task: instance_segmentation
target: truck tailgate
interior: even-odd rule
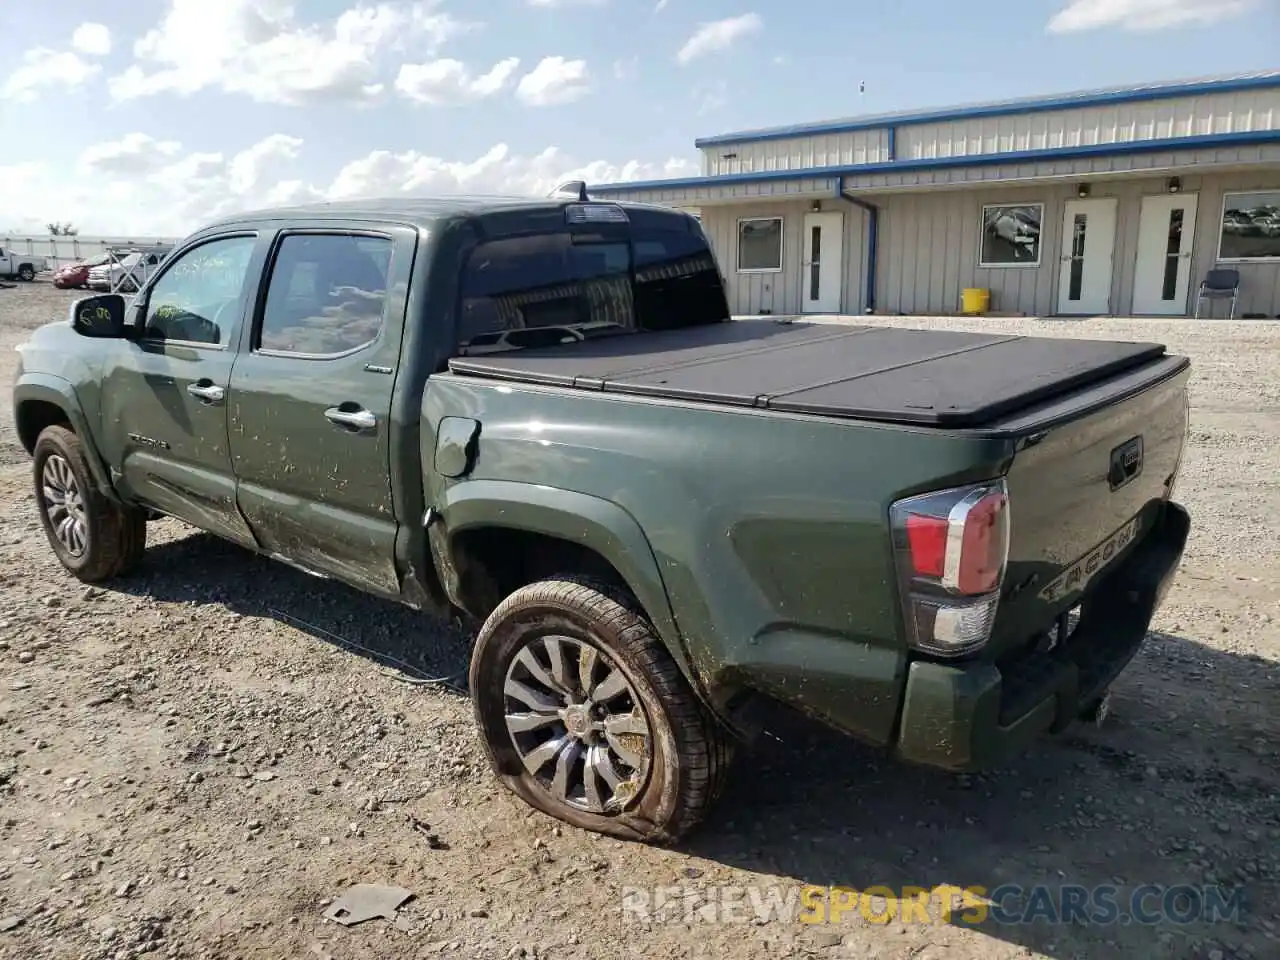
[[[1178,469],[1187,427],[1187,384],[1190,368],[1169,361],[1161,365],[1174,372],[1144,389],[1093,408],[1091,412],[1030,435],[1025,446],[1016,454],[1007,476],[1011,531],[1008,568],[989,650],[996,658],[1029,642],[1052,626],[1058,616],[1076,606],[1087,586],[1151,529]]]

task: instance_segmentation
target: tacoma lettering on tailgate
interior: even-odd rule
[[[1136,516],[1084,556],[1068,567],[1063,572],[1040,591],[1039,596],[1042,600],[1053,601],[1068,593],[1083,589],[1096,573],[1105,566],[1136,537],[1141,519]]]

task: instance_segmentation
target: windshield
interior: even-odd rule
[[[581,341],[602,336],[680,328],[728,320],[729,313],[717,264],[701,232],[673,229],[634,228],[610,236],[561,232],[507,238],[479,244],[469,257],[462,276],[458,349],[465,355]]]

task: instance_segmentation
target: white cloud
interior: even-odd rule
[[[678,51],[677,58],[679,62],[686,63],[705,55],[727,49],[741,38],[759,32],[763,25],[762,17],[754,13],[747,13],[739,16],[701,24]]]
[[[416,151],[397,153],[377,151],[344,166],[323,193],[333,199],[374,195],[419,194],[484,194],[543,196],[567,179],[580,179],[595,183],[692,175],[696,169],[694,162],[674,157],[662,165],[633,161],[619,165],[600,160],[582,164],[553,146],[531,156],[512,153],[507,144],[499,143],[475,160],[451,161]]]
[[[38,47],[27,50],[22,56],[18,65],[0,85],[0,99],[9,99],[21,102],[33,102],[46,89],[70,90],[80,88],[101,72],[101,67],[89,58],[105,55],[111,50],[110,31],[102,24],[87,22],[79,25],[71,36],[71,50],[57,50],[47,47]]]
[[[590,89],[590,78],[584,60],[568,60],[559,56],[545,57],[528,73],[521,78],[517,87],[516,94],[521,101],[532,106],[547,106],[572,102],[586,95]]]
[[[561,8],[575,6],[601,6],[607,4],[609,0],[527,0],[529,6],[537,8],[551,9],[552,8]]]
[[[72,169],[66,171],[30,164],[0,170],[1,182],[22,184],[22,192],[5,205],[11,219],[2,226],[8,229],[40,232],[51,219],[71,221],[86,235],[177,237],[211,220],[247,208],[322,199],[323,192],[288,176],[295,167],[303,141],[286,135],[274,134],[231,155],[213,152],[185,152],[180,143],[134,132],[113,141],[92,145],[82,153]]]
[[[134,44],[135,63],[109,81],[112,96],[120,100],[167,92],[187,95],[208,87],[245,95],[259,102],[285,104],[369,100],[385,89],[378,79],[380,62],[387,52],[409,46],[431,53],[449,38],[476,27],[438,9],[438,0],[418,0],[412,3],[383,2],[354,6],[326,24],[298,22],[290,0],[169,0],[169,9],[158,25]]]
[[[295,161],[303,144],[302,139],[282,134],[273,134],[233,156],[227,165],[227,180],[231,191],[236,194],[250,194],[264,185],[270,185],[270,174],[275,163]]]
[[[72,36],[71,43],[73,48],[82,53],[92,56],[105,56],[111,51],[111,35],[109,29],[103,24],[92,22],[85,22],[78,26]]]
[[[668,6],[669,0],[658,0],[653,11],[656,14],[661,12]]]
[[[407,98],[417,102],[435,105],[448,105],[466,103],[495,95],[508,85],[520,63],[519,58],[511,57],[499,61],[487,72],[479,76],[473,76],[463,62],[453,59],[441,59],[421,64],[402,64],[395,81],[395,89]]]
[[[693,92],[693,96],[696,103],[695,112],[700,116],[717,111],[727,105],[729,97],[727,82],[722,78],[706,86],[697,88]]]
[[[246,209],[318,200],[371,196],[485,194],[543,196],[566,179],[584,179],[590,183],[695,175],[696,162],[674,157],[664,163],[581,161],[552,146],[534,155],[517,154],[501,142],[474,159],[449,159],[417,151],[374,151],[338,167],[331,177],[312,184],[296,177],[304,146],[302,139],[284,134],[271,135],[229,156],[218,152],[185,152],[179,143],[133,132],[115,141],[97,144],[84,151],[73,171],[60,171],[33,162],[0,167],[0,182],[12,188],[0,232],[41,232],[50,220],[74,222],[85,235],[144,236],[180,236],[213,219]]]
[[[86,60],[77,53],[69,51],[56,51],[50,48],[38,47],[25,52],[18,67],[7,77],[0,89],[0,99],[10,99],[20,102],[32,102],[46,89],[59,88],[68,90],[79,88],[100,72],[101,66]]]
[[[136,132],[127,134],[118,140],[100,143],[89,147],[80,156],[79,169],[82,174],[89,176],[101,175],[130,177],[151,174],[181,152],[181,145],[178,141],[156,139],[146,134]]]
[[[1116,27],[1136,31],[1151,31],[1193,24],[1206,24],[1240,15],[1257,7],[1260,0],[1073,0],[1048,21],[1047,30],[1052,33],[1067,33],[1084,31],[1104,27]]]

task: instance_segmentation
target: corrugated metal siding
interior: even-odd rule
[[[1030,114],[956,120],[899,127],[897,139],[898,160],[913,160],[1076,147],[1104,144],[1280,129],[1280,91],[1272,89],[1228,93]]]
[[[738,202],[755,198],[799,198],[806,197],[829,198],[835,196],[837,181],[833,178],[810,178],[801,180],[730,184],[690,188],[628,190],[614,189],[594,194],[603,199],[651,203],[674,206],[701,206],[707,204]]]
[[[1137,154],[1055,161],[1047,161],[927,170],[918,170],[845,176],[845,189],[851,193],[873,191],[894,191],[963,184],[986,184],[1065,177],[1095,177],[1100,175],[1165,170],[1181,172],[1179,168],[1204,168],[1261,163],[1280,163],[1280,144],[1263,144],[1240,147],[1211,148],[1165,153]]]
[[[1017,189],[988,192],[953,192],[882,197],[876,201],[881,205],[878,279],[878,306],[881,311],[923,314],[957,312],[961,290],[967,286],[991,289],[993,310],[1045,313],[1050,309],[1056,260],[1062,207],[1049,203],[1044,190]],[[981,210],[984,203],[1028,203],[1046,202],[1042,231],[1041,261],[1038,267],[986,269],[978,268]],[[1061,197],[1065,192],[1059,187],[1054,193]]]
[[[910,314],[952,313],[958,309],[961,289],[969,286],[992,290],[992,309],[1050,316],[1056,312],[1065,204],[1076,196],[1073,183],[1057,183],[1035,187],[890,195],[875,198],[882,210],[878,277],[879,309]],[[1038,267],[979,268],[981,207],[994,203],[1044,203],[1041,256]],[[1142,197],[1165,194],[1165,178],[1092,182],[1090,199],[1112,197],[1117,200],[1117,222],[1113,262],[1111,313],[1126,315],[1132,308]],[[1194,305],[1194,289],[1216,262],[1223,194],[1238,190],[1280,189],[1280,171],[1182,176],[1182,192],[1198,194],[1197,221],[1192,261],[1190,311]],[[1241,273],[1241,313],[1280,314],[1280,263],[1232,264]]]
[[[800,313],[802,297],[802,274],[801,265],[804,218],[810,207],[809,202],[756,204],[746,207],[713,207],[702,210],[702,226],[710,239],[726,283],[730,309],[735,314],[757,314],[766,312],[779,315]],[[783,270],[778,273],[738,274],[737,269],[737,225],[740,218],[750,216],[783,216]],[[866,274],[867,212],[843,201],[828,200],[823,203],[823,212],[844,212],[844,266],[842,312],[857,313],[862,311]]]
[[[835,134],[708,147],[701,150],[703,174],[707,176],[832,166],[845,166],[889,161],[889,134],[887,128]]]
[[[1194,304],[1194,289],[1208,270],[1216,265],[1224,194],[1229,192],[1259,190],[1280,190],[1280,170],[1264,172],[1206,177],[1200,193],[1194,254],[1192,308]],[[1240,271],[1241,280],[1241,297],[1237,314],[1260,313],[1273,318],[1280,316],[1280,262],[1265,263],[1229,263],[1221,266]],[[1226,316],[1226,304],[1219,302],[1213,305],[1213,316]]]
[[[1142,196],[1164,194],[1168,170],[1178,169],[1183,192],[1199,194],[1188,313],[1194,308],[1194,289],[1216,262],[1223,194],[1230,191],[1280,189],[1280,146],[1262,146],[934,172],[931,176],[997,173],[1003,178],[1022,178],[1022,182],[998,186],[970,180],[968,189],[932,189],[915,174],[908,183],[888,185],[880,178],[872,188],[867,178],[846,178],[850,191],[863,191],[881,208],[877,306],[881,311],[923,314],[956,312],[962,288],[976,286],[991,289],[994,309],[1049,316],[1056,312],[1064,205],[1077,195],[1075,177],[1113,172],[1128,175],[1120,180],[1090,179],[1092,198],[1114,197],[1118,202],[1110,310],[1125,315],[1132,310]],[[781,188],[783,184],[762,184],[683,192],[669,204],[698,205],[726,281],[732,311],[738,314],[799,312],[802,294],[800,265],[803,221],[811,200],[780,201],[744,192],[749,187]],[[978,268],[981,208],[986,203],[1045,203],[1041,263],[1038,267]],[[737,274],[736,269],[737,220],[745,216],[784,216],[784,269],[778,274]],[[846,203],[843,312],[858,313],[864,305],[867,213]],[[1280,314],[1280,263],[1233,264],[1242,277],[1241,313]],[[825,211],[839,209],[832,181],[804,181],[812,196],[822,198]],[[1271,169],[1214,172],[1215,166],[1271,162]],[[1066,178],[1053,182],[1026,182],[1051,177]],[[939,182],[963,186],[967,181],[952,179]],[[637,198],[654,200],[652,193]]]

